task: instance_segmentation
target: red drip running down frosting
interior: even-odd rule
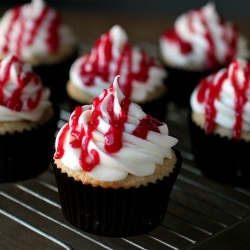
[[[87,86],[91,86],[95,84],[94,79],[99,77],[106,82],[110,82],[117,74],[121,75],[120,82],[120,87],[125,96],[131,97],[132,87],[132,81],[135,81],[140,84],[144,84],[149,78],[149,72],[152,67],[158,67],[162,68],[159,62],[142,50],[138,51],[140,54],[140,60],[136,70],[132,69],[133,65],[133,53],[136,53],[131,46],[128,41],[124,42],[119,49],[119,56],[114,56],[112,52],[114,46],[111,35],[110,30],[96,40],[95,44],[90,54],[84,55],[84,60],[82,61],[80,73],[82,79],[82,83]]]
[[[64,151],[64,141],[70,129],[73,139],[70,145],[74,148],[80,148],[81,153],[79,161],[82,168],[86,171],[91,171],[94,167],[98,165],[100,157],[98,152],[93,149],[88,153],[88,146],[93,137],[93,132],[96,131],[99,124],[99,120],[103,115],[101,109],[101,105],[109,93],[107,104],[107,108],[110,128],[108,130],[104,135],[104,139],[105,143],[104,147],[107,153],[112,154],[118,152],[123,146],[123,134],[125,123],[127,123],[128,117],[128,113],[131,102],[128,98],[124,97],[120,102],[121,110],[118,116],[114,114],[115,105],[114,100],[113,83],[108,90],[104,90],[103,94],[94,99],[92,107],[86,106],[76,107],[75,111],[72,114],[69,122],[64,127],[60,135],[58,143],[57,151],[55,155],[56,160],[62,158]],[[158,127],[164,124],[148,115],[144,116],[131,134],[135,136],[146,140],[149,131],[160,132]],[[91,108],[92,114],[87,124],[87,130],[82,125],[79,131],[79,119],[83,112]]]
[[[29,110],[35,109],[38,105],[40,101],[43,89],[40,79],[32,70],[24,70],[25,64],[19,60],[16,56],[10,56],[0,62],[0,70],[1,74],[0,79],[0,105],[4,106],[12,110],[17,111],[22,110],[25,104]],[[23,103],[22,97],[24,94],[24,88],[31,83],[31,82],[36,85],[41,85],[41,88],[33,95],[27,99],[27,103]],[[9,97],[6,97],[5,92],[8,84],[9,84],[11,76],[11,68],[15,66],[16,76],[16,87],[13,92]]]
[[[207,42],[206,59],[204,62],[204,67],[209,69],[216,68],[221,65],[216,57],[216,53],[217,49],[214,40],[214,33],[209,25],[209,19],[205,13],[204,8],[199,8],[201,9],[192,10],[185,14],[187,18],[187,26],[191,36],[197,32],[197,27],[194,26],[198,18],[202,25],[203,31],[200,35],[203,35]],[[236,53],[237,45],[237,40],[239,36],[238,30],[234,24],[226,22],[225,20],[218,16],[218,26],[220,27],[221,33],[220,38],[222,41],[220,42],[226,45],[226,51],[224,55],[224,60],[223,58],[224,65],[228,65]],[[163,38],[168,40],[175,44],[179,47],[181,52],[185,55],[193,52],[193,46],[198,46],[187,41],[183,40],[180,34],[177,29],[173,29],[163,33]]]
[[[205,129],[206,133],[211,133],[215,128],[215,119],[218,111],[216,110],[215,101],[220,98],[220,94],[222,90],[222,86],[227,78],[232,84],[233,89],[235,97],[234,104],[235,118],[235,122],[233,130],[233,135],[235,139],[240,139],[241,134],[242,130],[243,118],[243,111],[245,106],[247,102],[247,90],[249,89],[250,69],[250,63],[246,63],[243,67],[239,60],[234,60],[228,68],[218,72],[221,72],[218,78],[218,74],[213,74],[213,75],[202,80],[197,91],[197,99],[199,103],[206,103],[205,109],[206,119],[206,124]],[[239,81],[239,78],[236,76],[240,68],[243,73],[243,81]]]
[[[35,38],[39,33],[39,29],[45,29],[42,26],[46,19],[47,27],[47,36],[45,40],[48,52],[53,53],[57,52],[59,48],[59,36],[58,32],[60,21],[60,17],[58,13],[54,10],[45,5],[39,15],[32,19],[32,22],[27,22],[27,17],[23,14],[24,10],[24,6],[19,6],[10,10],[11,17],[7,31],[4,38],[4,44],[2,48],[2,54],[8,54],[9,52],[14,53],[19,57],[21,56],[21,51],[23,46],[27,47],[32,45]],[[18,34],[16,40],[15,47],[11,52],[9,46],[10,42],[10,35],[13,31],[13,27],[17,24],[19,24]],[[25,6],[29,8],[30,13],[32,13],[32,4]],[[33,25],[30,27],[31,23]]]

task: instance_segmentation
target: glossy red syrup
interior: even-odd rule
[[[209,28],[209,23],[208,25],[207,21],[206,17],[205,17],[203,12],[199,11],[196,11],[197,15],[199,15],[200,18],[203,25],[203,27],[205,31],[204,35],[208,43],[207,55],[206,56],[207,60],[205,62],[205,68],[213,68],[215,64],[216,66],[217,64],[217,60],[214,53],[215,53],[215,46],[213,40],[213,38],[211,32]]]
[[[205,126],[205,132],[208,134],[214,131],[215,127],[215,120],[217,112],[215,105],[215,100],[218,99],[221,91],[224,80],[229,77],[227,69],[219,77],[216,82],[214,76],[210,78],[206,78],[202,80],[198,89],[197,98],[199,103],[205,103],[207,99],[205,110],[206,121]],[[239,82],[236,76],[237,71],[240,66],[238,61],[236,60],[231,63],[230,67],[233,67],[231,78],[229,79],[232,83],[233,88],[235,93],[235,103],[234,107],[236,120],[233,130],[233,135],[235,139],[240,139],[242,130],[242,120],[243,110],[245,105],[247,101],[246,92],[249,87],[250,67],[249,63],[244,69],[244,79],[243,83],[239,83]]]
[[[187,17],[188,26],[191,33],[195,33],[194,22],[194,16],[199,16],[204,29],[204,36],[208,42],[208,46],[206,54],[206,60],[203,68],[211,69],[220,67],[222,62],[218,62],[216,55],[216,50],[213,37],[209,27],[209,22],[206,18],[203,11],[199,9],[192,11]],[[221,26],[225,27],[223,30],[223,34],[221,34],[221,37],[224,41],[227,46],[227,49],[224,60],[226,66],[230,63],[236,52],[236,45],[238,34],[238,32],[235,26],[233,26],[233,32],[229,32],[225,25],[227,25],[224,20],[220,18],[219,22]],[[192,44],[188,42],[183,40],[180,35],[173,29],[163,33],[163,37],[164,37],[179,47],[181,52],[185,55],[191,53],[194,49]],[[230,28],[231,30],[231,25]]]
[[[141,84],[144,84],[147,80],[149,76],[149,69],[154,66],[155,67],[160,67],[160,64],[155,59],[151,57],[143,51],[141,51],[141,57],[139,66],[137,71],[134,70],[132,66],[133,52],[131,45],[128,42],[124,44],[122,48],[120,48],[120,54],[116,59],[112,53],[112,50],[114,45],[112,41],[110,32],[108,31],[98,39],[97,39],[93,48],[90,54],[83,55],[85,58],[82,63],[80,73],[82,80],[83,84],[87,86],[94,86],[94,78],[100,77],[103,81],[108,82],[112,81],[116,75],[120,75],[120,87],[122,91],[125,96],[130,97],[132,92],[132,80],[136,81]],[[111,67],[111,62],[112,64],[112,70]]]
[[[104,91],[103,95],[94,99],[93,104],[93,112],[91,117],[87,125],[87,130],[84,130],[84,128],[80,128],[80,132],[78,129],[79,128],[78,121],[80,116],[84,110],[84,106],[82,107],[77,107],[71,117],[71,127],[72,131],[71,134],[74,139],[71,143],[71,147],[80,149],[81,152],[79,161],[82,168],[86,171],[91,171],[100,161],[100,157],[97,151],[93,149],[89,152],[88,151],[89,142],[93,139],[93,131],[97,130],[99,123],[99,119],[102,115],[100,108],[104,98],[108,98],[108,111],[110,128],[104,135],[105,143],[104,148],[105,146],[106,153],[111,154],[118,152],[123,146],[123,133],[125,124],[128,118],[128,112],[131,101],[125,97],[121,102],[121,111],[118,117],[114,114],[114,95],[108,93],[113,91],[113,85],[111,85],[109,89]],[[154,131],[159,133],[159,127],[163,123],[155,119],[148,115],[144,118],[143,118],[135,129],[132,134],[137,137],[144,139],[146,139],[149,131]],[[58,159],[62,158],[64,152],[64,148],[65,138],[70,128],[68,123],[62,131],[59,138],[57,151],[54,158]],[[109,97],[106,96],[109,94]]]
[[[223,29],[222,38],[225,42],[227,45],[227,50],[225,56],[225,64],[228,65],[231,63],[232,59],[233,58],[235,57],[237,45],[237,39],[239,36],[239,32],[236,26],[232,24],[231,23],[233,31],[232,33],[227,30],[228,29]],[[226,25],[225,21],[221,19],[221,25],[226,26]]]
[[[19,57],[21,57],[21,52],[23,48],[22,47],[26,47],[32,45],[41,28],[45,19],[46,21],[48,17],[53,11],[52,17],[48,26],[47,35],[45,39],[46,47],[47,45],[47,50],[51,53],[56,53],[59,48],[59,42],[58,27],[60,22],[60,18],[59,14],[52,10],[48,7],[45,7],[41,13],[33,20],[34,22],[32,27],[28,27],[26,18],[23,15],[23,9],[20,5],[20,7],[16,7],[11,10],[12,15],[10,21],[9,26],[6,33],[5,38],[3,49],[4,54],[11,53],[15,53]],[[9,46],[10,42],[10,35],[13,31],[13,29],[17,22],[20,24],[17,37],[15,50],[14,48],[12,52]],[[29,11],[32,12],[32,7]],[[27,38],[28,35],[28,40]]]
[[[169,31],[165,33],[164,32],[164,37],[170,41],[175,44],[179,47],[181,52],[184,54],[188,54],[192,52],[193,50],[192,45],[189,43],[183,40],[174,29],[173,29]]]
[[[4,69],[2,69],[3,65],[2,61],[0,61],[0,68],[2,73],[3,73],[0,78],[0,105],[4,106],[12,110],[16,111],[20,111],[22,108],[24,104],[22,100],[23,90],[31,81],[35,84],[40,84],[40,81],[38,77],[32,71],[24,73],[23,68],[23,63],[18,60],[17,57],[13,56]],[[8,84],[10,77],[10,73],[11,67],[14,63],[16,64],[17,76],[17,86],[16,88],[10,97],[6,98],[5,94],[4,96],[4,91],[7,87],[5,86]],[[28,99],[27,103],[28,109],[32,110],[37,107],[41,98],[42,91],[42,87],[40,89],[36,94],[36,95],[31,98]]]

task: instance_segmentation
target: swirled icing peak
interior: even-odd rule
[[[171,149],[177,142],[178,140],[168,135],[169,132],[166,124],[151,117],[143,112],[139,105],[131,102],[128,98],[124,96],[119,87],[117,76],[112,85],[99,96],[94,99],[92,105],[78,106],[71,115],[69,121],[60,130],[56,138],[55,144],[56,148],[55,159],[60,159],[63,164],[75,171],[85,171],[90,176],[95,179],[103,181],[116,181],[125,179],[128,174],[139,176],[146,176],[153,173],[157,164],[163,164],[164,158],[171,158]]]
[[[173,29],[165,31],[160,35],[160,49],[163,60],[168,61],[174,65],[182,67],[187,67],[191,66],[196,68],[207,69],[215,69],[223,66],[227,66],[233,59],[240,58],[247,58],[249,55],[246,38],[241,35],[235,25],[231,22],[224,20],[216,11],[214,2],[208,2],[206,5],[199,9],[191,10],[179,16],[175,21]]]
[[[40,79],[33,71],[30,65],[21,61],[15,56],[10,55],[0,61],[0,121],[14,121],[21,120],[38,121],[41,117],[45,109],[51,105],[49,98],[50,93],[49,89],[43,87]]]
[[[45,4],[44,0],[33,0],[30,2],[10,9],[5,12],[0,21],[0,54],[3,56],[10,54],[16,54],[18,57],[27,62],[31,61],[31,58],[42,58],[44,63],[52,54],[62,53],[69,44],[75,44],[75,38],[69,29],[69,28],[62,24],[61,18],[58,12],[54,9]]]
[[[129,42],[128,37],[124,30],[118,25],[114,25],[110,30],[100,36],[96,41],[90,53],[84,54],[79,58],[75,62],[72,66],[70,72],[70,78],[72,83],[89,94],[89,95],[94,97],[100,95],[104,89],[108,88],[116,75],[120,74],[120,87],[123,93],[132,100],[136,102],[141,102],[146,100],[148,95],[154,91],[158,86],[163,87],[163,82],[167,74],[160,62],[144,51],[137,46],[132,47]]]
[[[191,105],[193,112],[205,114],[205,129],[206,133],[210,133],[214,131],[217,125],[219,125],[225,128],[233,130],[232,135],[235,139],[241,139],[242,131],[246,131],[250,132],[250,63],[242,59],[236,59],[230,63],[229,68],[225,68],[203,79],[191,95]]]

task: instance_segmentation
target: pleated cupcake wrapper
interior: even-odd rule
[[[57,109],[55,117],[45,124],[29,131],[26,130],[22,132],[16,132],[13,134],[6,133],[5,135],[0,135],[0,183],[7,182],[14,182],[28,179],[36,176],[44,171],[48,168],[51,161],[52,156],[54,148],[54,142],[55,134],[57,127],[57,123],[59,115],[59,110]]]
[[[228,137],[222,137],[217,134],[206,134],[202,128],[198,126],[190,119],[190,131],[192,148],[197,166],[200,168],[204,175],[212,179],[221,183],[232,185],[243,186],[250,186],[250,159],[249,155],[250,149],[250,142],[242,140],[237,141],[237,140],[226,138]]]
[[[52,64],[44,64],[38,65],[33,67],[34,72],[36,72],[40,77],[42,81],[43,85],[47,86],[51,91],[51,100],[55,103],[57,103],[63,101],[67,98],[66,89],[66,84],[69,78],[69,71],[71,66],[76,59],[78,55],[78,51],[76,50],[72,56],[61,62]]]
[[[93,234],[111,237],[125,237],[138,235],[146,233],[154,229],[160,225],[166,213],[170,195],[182,163],[180,152],[176,149],[176,154],[178,158],[174,171],[170,176],[158,181],[154,184],[150,183],[146,186],[141,186],[138,188],[133,188],[125,189],[121,188],[117,189],[97,187],[90,185],[84,185],[81,181],[76,181],[71,177],[69,177],[54,165],[54,171],[57,183],[60,200],[63,214],[70,223],[77,228]]]
[[[207,76],[213,72],[213,71],[208,70],[200,71],[192,71],[165,66],[165,68],[168,73],[168,77],[167,77],[165,82],[168,88],[168,100],[170,100],[174,102],[178,107],[185,108],[189,108],[190,110],[190,98],[191,94],[194,89],[199,83],[201,79]]]

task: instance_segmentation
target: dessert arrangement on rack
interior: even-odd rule
[[[131,43],[129,39],[129,31],[125,31],[118,23],[97,37],[89,51],[81,52],[81,41],[64,22],[58,11],[43,0],[33,0],[28,3],[8,9],[0,19],[0,160],[0,183],[16,182],[34,178],[51,167],[55,176],[63,215],[75,227],[86,232],[98,235],[113,237],[121,237],[134,236],[146,233],[158,227],[166,214],[172,189],[182,165],[182,154],[178,147],[178,142],[183,138],[174,138],[168,126],[167,107],[173,104],[180,110],[185,109],[189,114],[187,124],[197,169],[208,178],[223,185],[250,186],[250,161],[248,155],[250,140],[250,70],[248,41],[235,24],[221,17],[217,12],[215,4],[210,2],[198,9],[190,10],[176,18],[172,28],[159,33],[158,55],[154,56],[140,46]],[[68,104],[69,120],[57,131],[61,103]]]

